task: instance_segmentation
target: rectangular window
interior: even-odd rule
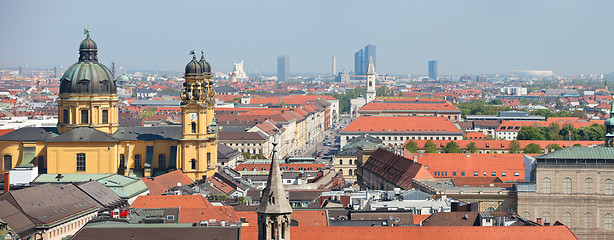
[[[191,124],[191,133],[196,133],[197,128],[196,130],[196,124],[197,123],[193,122]]]
[[[108,119],[108,110],[102,110],[102,123],[104,124],[108,124],[109,120]]]
[[[142,156],[140,154],[136,154],[134,157],[134,162],[135,168],[142,168]]]
[[[81,110],[81,123],[84,124],[89,124],[89,111],[87,110]]]
[[[487,172],[485,170],[483,173],[484,176],[487,176]]]
[[[67,109],[63,109],[63,123],[68,124],[70,119],[70,117],[69,110]]]
[[[502,172],[502,176],[505,177],[506,176],[506,172]]]
[[[515,172],[514,175],[515,176],[519,176],[519,172]]]
[[[211,165],[211,154],[209,151],[207,154],[207,167],[210,167]]]
[[[166,218],[167,221],[173,221],[175,219],[174,216],[175,215],[167,215]]]
[[[78,153],[77,155],[77,159],[76,163],[77,167],[77,171],[86,171],[86,157],[85,153]]]
[[[492,177],[493,176],[496,176],[496,172],[491,172]]]
[[[478,176],[480,174],[478,172],[474,172],[474,176]]]
[[[461,176],[465,176],[465,172],[461,172]]]
[[[456,176],[456,172],[454,172],[456,171],[452,172],[452,176]]]

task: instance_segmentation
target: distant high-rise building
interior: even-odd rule
[[[25,65],[23,65],[19,67],[19,75],[22,76],[27,77],[31,77],[33,73],[33,68],[31,66]]]
[[[371,44],[369,44],[364,48],[363,65],[363,70],[365,75],[368,70],[368,66],[371,58],[373,61],[373,70],[376,71],[376,46]]]
[[[376,53],[376,46],[371,44],[370,44],[365,47],[366,48],[361,49],[355,53],[355,75],[365,75],[368,69],[368,66],[370,59],[373,59],[374,67],[375,69]]]
[[[117,71],[117,67],[118,67],[115,62],[116,61],[112,61],[111,64],[111,71],[113,75],[116,79],[118,78]]]
[[[288,81],[289,79],[289,57],[284,55],[283,56],[279,56],[277,60],[277,77],[278,81]]]
[[[337,74],[336,69],[336,58],[334,55],[332,58],[332,73],[333,75]]]
[[[233,72],[234,73],[236,74],[236,78],[239,79],[246,79],[248,78],[245,71],[244,70],[244,62],[242,61],[238,63],[234,63],[234,67]]]
[[[435,60],[433,60],[428,62],[429,67],[428,68],[428,78],[432,80],[436,80],[437,78],[437,61]]]
[[[354,74],[357,75],[363,75],[363,66],[362,62],[363,62],[364,51],[365,50],[361,49],[355,53],[355,69]]]

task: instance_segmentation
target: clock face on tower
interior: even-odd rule
[[[189,115],[189,119],[192,121],[196,121],[198,119],[198,115],[195,113],[190,113]]]

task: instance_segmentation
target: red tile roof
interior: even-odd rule
[[[382,102],[378,101],[373,101],[360,108],[359,111],[389,110],[412,111],[426,111],[430,112],[443,111],[452,111],[460,114],[461,112],[456,106],[450,103],[446,102],[436,102],[414,101],[390,102],[393,100],[391,100]]]
[[[463,132],[444,117],[416,116],[360,116],[348,125],[342,132],[396,132],[417,133],[440,134],[460,134]]]
[[[131,204],[130,208],[173,208],[177,207],[186,208],[193,208],[212,207],[211,203],[201,195],[165,195],[163,196],[140,196]]]
[[[187,185],[194,182],[188,177],[180,170],[175,170],[175,171],[164,174],[156,177],[152,179],[142,178],[145,183],[150,189],[150,195],[160,195],[172,188],[178,186],[178,184]]]
[[[382,148],[379,148],[372,154],[364,164],[363,169],[370,171],[376,174],[402,188],[406,189],[410,189],[413,178],[432,178],[433,176],[424,168],[422,164],[395,154]]]
[[[237,215],[233,208],[229,206],[212,206],[210,207],[201,207],[197,208],[181,207],[180,210],[179,223],[194,223],[200,220],[207,221],[214,218],[217,222],[224,220],[225,221],[239,221],[240,219]]]
[[[445,178],[462,177],[462,172],[464,172],[466,177],[470,177],[474,176],[474,172],[478,172],[478,176],[484,176],[485,171],[488,176],[492,176],[492,172],[503,181],[522,181],[524,178],[524,154],[470,154],[468,158],[466,153],[424,153],[422,157],[418,157],[417,161],[423,165],[436,178],[441,177]],[[443,172],[443,174],[438,174],[435,172]],[[507,176],[501,176],[503,172]],[[514,175],[518,172],[518,176]]]
[[[401,227],[312,227],[306,226],[290,227],[290,239],[297,240],[332,239],[375,240],[421,239],[492,239],[505,240],[528,239],[553,240],[578,240],[564,224],[557,226],[511,226],[507,227],[503,226],[484,227],[478,226],[467,226]],[[254,240],[258,239],[258,226],[248,226],[246,227],[241,227],[241,240]]]
[[[315,163],[311,164],[299,163],[281,163],[280,168],[284,171],[288,171],[291,167],[295,171],[299,171],[302,167],[303,171],[312,171],[316,172],[320,169],[325,169],[325,164],[319,164]],[[252,169],[256,168],[256,171],[270,171],[270,164],[262,163],[243,163],[234,168],[237,171],[255,171]],[[307,169],[311,168],[311,170]]]
[[[470,139],[466,140],[430,140],[440,149],[444,148],[448,142],[452,141],[456,142],[459,148],[466,148],[469,143],[474,142],[477,148],[483,150],[507,150],[512,140],[483,140]],[[550,144],[557,144],[562,147],[568,147],[570,143],[569,141],[562,141],[540,140],[517,140],[520,144],[520,148],[525,148],[528,144],[533,143],[540,145],[543,150]],[[603,141],[571,141],[571,145],[579,144],[582,146],[587,146],[603,144]],[[428,140],[407,140],[404,145],[411,141],[415,141],[417,144],[421,149]],[[407,154],[406,157],[410,157]]]

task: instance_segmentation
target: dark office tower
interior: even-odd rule
[[[363,66],[363,59],[364,51],[365,50],[361,49],[355,53],[355,69],[354,74],[357,75],[364,75]]]
[[[279,56],[277,60],[277,78],[279,82],[286,81],[290,80],[289,79],[289,57],[284,55],[285,56]]]
[[[373,61],[374,69],[372,70],[376,71],[376,47],[377,46],[370,44],[364,48],[363,65],[363,73],[361,74],[366,74],[368,67],[370,59],[374,60]]]
[[[428,78],[432,80],[436,80],[437,78],[437,61],[435,60],[433,60],[428,62],[429,67],[428,72]]]

